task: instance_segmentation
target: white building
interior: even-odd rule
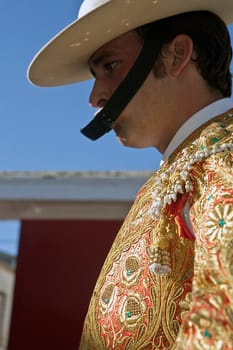
[[[0,350],[24,350],[60,350],[77,348],[90,296],[101,266],[116,234],[131,206],[139,189],[149,176],[151,172],[139,172],[134,172],[14,172],[0,172],[0,220],[16,220],[21,221],[19,253],[17,260],[16,281],[14,286],[14,266],[11,261],[6,261],[6,255],[4,262],[0,263]],[[14,299],[12,313],[11,311],[13,287],[14,287]],[[7,330],[10,323],[10,332]]]
[[[13,294],[15,274],[15,258],[5,253],[0,252],[0,350],[5,350],[7,346],[8,340],[8,336],[10,323]]]

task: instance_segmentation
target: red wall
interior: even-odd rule
[[[47,220],[43,221],[22,221],[21,234],[17,264],[15,292],[8,350],[77,350],[83,322],[95,282],[101,267],[114,238],[121,224],[121,221],[112,221],[58,220]]]

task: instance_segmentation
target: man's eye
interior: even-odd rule
[[[118,62],[115,61],[107,63],[104,65],[106,71],[111,72],[115,67],[117,63]]]

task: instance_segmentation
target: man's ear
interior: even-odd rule
[[[193,42],[191,38],[187,35],[185,34],[178,34],[172,41],[169,45],[169,52],[171,60],[170,61],[170,65],[169,69],[170,73],[173,77],[178,77],[183,71],[190,62],[192,60],[193,52]]]

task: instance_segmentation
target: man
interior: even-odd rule
[[[89,78],[91,72],[95,81],[90,97],[91,106],[99,108],[94,119],[81,132],[94,140],[113,128],[121,144],[132,147],[156,147],[163,155],[163,164],[141,189],[109,253],[95,287],[84,326],[80,349],[221,349],[228,350],[233,349],[233,186],[232,178],[233,122],[233,104],[229,98],[231,94],[231,75],[229,69],[232,53],[229,36],[225,24],[233,21],[233,2],[226,0],[191,1],[113,0],[85,0],[80,11],[79,19],[57,36],[36,56],[29,70],[29,79],[35,84],[49,86],[67,84]]]

